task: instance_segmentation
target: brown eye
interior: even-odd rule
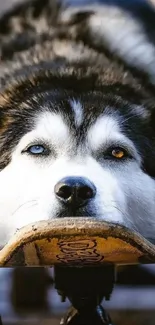
[[[126,149],[118,146],[119,147],[109,147],[107,151],[105,152],[104,153],[104,159],[113,160],[118,161],[118,160],[122,161],[128,159],[132,159],[133,157]]]
[[[119,159],[121,159],[127,156],[127,154],[125,150],[121,148],[114,148],[116,149],[112,149],[111,154],[114,158]]]

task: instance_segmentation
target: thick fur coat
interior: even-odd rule
[[[109,4],[104,1],[97,5],[69,6],[54,0],[34,0],[18,6],[0,18],[0,145],[0,209],[1,243],[2,247],[16,230],[30,222],[57,217],[86,215],[123,223],[148,238],[155,238],[155,98],[155,48],[154,44],[155,28],[155,13],[152,5],[142,4],[138,10],[132,4],[126,8],[119,1]],[[93,183],[96,189],[95,197],[84,207],[79,208],[62,206],[54,192],[55,186],[62,178],[69,177],[85,177]],[[123,152],[124,161],[118,162],[112,156],[115,149]]]

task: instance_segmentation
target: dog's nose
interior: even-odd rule
[[[90,199],[94,197],[96,193],[96,189],[95,185],[86,178],[80,177],[67,177],[59,181],[55,186],[54,190],[56,195],[59,200],[61,200],[64,204],[72,206],[77,208],[86,205]]]

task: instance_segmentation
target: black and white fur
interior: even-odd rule
[[[119,4],[108,5],[104,2],[99,5],[76,7],[65,7],[58,2],[37,0],[19,6],[2,17],[0,21],[1,60],[0,67],[1,92],[0,97],[0,246],[3,246],[20,227],[36,221],[73,216],[87,216],[120,223],[138,231],[145,237],[155,239],[155,101],[155,48],[154,44],[155,14],[153,7],[147,5],[140,7],[138,13],[130,8],[123,8]],[[55,186],[63,177],[78,176],[88,178],[96,186],[96,195],[86,206],[72,211],[58,200],[54,192]],[[118,147],[123,148],[127,154],[123,160],[114,159],[110,154],[112,149]],[[30,153],[29,148],[32,144],[44,147],[47,154],[34,155]],[[145,19],[142,13],[147,11],[152,19]]]

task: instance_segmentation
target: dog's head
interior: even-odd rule
[[[103,73],[103,79],[81,68],[74,69],[71,67],[56,74],[44,72],[35,77],[31,77],[16,84],[9,90],[4,91],[0,98],[1,111],[0,152],[0,182],[1,186],[0,197],[0,221],[3,232],[2,245],[19,228],[29,223],[41,220],[48,220],[56,217],[61,218],[67,216],[91,216],[105,220],[119,222],[137,230],[147,237],[155,237],[155,220],[154,216],[155,206],[155,163],[153,114],[147,103],[144,89],[135,91],[133,85],[135,81],[126,82],[110,81]]]

